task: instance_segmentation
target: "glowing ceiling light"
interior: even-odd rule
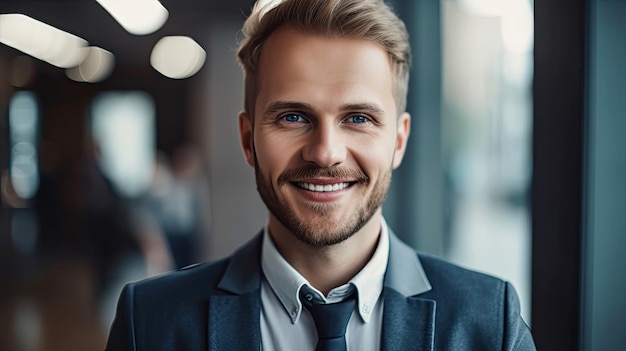
[[[121,26],[131,34],[140,35],[144,35],[152,33],[162,27],[167,20],[169,14],[166,8],[157,0],[96,0]]]
[[[206,57],[206,53],[202,47],[191,38],[183,36],[165,36],[154,47],[151,54],[150,62],[154,69],[167,77],[177,79],[182,79],[187,78],[197,73],[204,64]]]
[[[0,14],[0,42],[41,60],[49,63],[58,67],[67,68],[78,65],[84,58],[86,54],[86,47],[89,43],[83,39],[22,14]]]
[[[88,82],[93,83],[101,81],[107,78],[113,70],[115,59],[114,55],[108,51],[98,47],[88,47],[86,56],[79,66],[71,68],[66,70],[66,74],[70,79],[81,82]]]

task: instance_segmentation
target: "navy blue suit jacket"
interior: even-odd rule
[[[120,296],[115,320],[111,329],[106,351],[212,350],[261,350],[260,315],[260,291],[262,275],[260,261],[262,236],[258,235],[230,257],[214,263],[206,263],[140,282],[126,285]],[[493,277],[463,269],[434,257],[417,254],[391,233],[390,238],[390,253],[383,291],[384,306],[381,350],[419,351],[438,350],[536,350],[530,332],[520,315],[519,302],[513,287],[508,283]]]

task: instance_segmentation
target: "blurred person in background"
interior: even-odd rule
[[[202,180],[200,160],[196,150],[190,145],[183,145],[175,149],[170,162],[165,154],[159,153],[155,162],[155,168],[151,184],[145,193],[138,199],[136,215],[137,227],[147,260],[149,274],[159,273],[172,269],[185,267],[196,262],[198,258],[199,234],[203,222],[207,220],[207,216],[201,212],[203,207],[202,198],[206,193],[204,184]]]
[[[131,260],[142,255],[137,239],[137,235],[132,226],[129,205],[102,171],[98,163],[100,152],[98,144],[90,138],[85,143],[85,157],[80,164],[79,175],[79,208],[82,214],[78,217],[85,221],[85,236],[89,243],[90,257],[93,257],[96,270],[96,285],[99,295],[108,288],[112,281],[116,280],[120,270],[126,269],[124,265]]]
[[[136,200],[133,207],[133,221],[138,237],[139,244],[145,254],[144,257],[148,275],[153,275],[174,269],[174,262],[164,233],[161,224],[160,216],[163,212],[161,208],[168,201],[167,197],[172,181],[172,174],[167,156],[163,152],[158,152],[154,162],[154,166],[151,180],[147,188]]]
[[[118,192],[112,183],[102,171],[98,163],[100,152],[99,146],[96,141],[89,137],[82,141],[81,147],[75,149],[75,154],[64,158],[58,157],[53,144],[45,143],[46,149],[42,148],[43,164],[39,189],[34,200],[34,208],[37,213],[40,230],[37,246],[38,253],[46,260],[61,261],[71,257],[85,259],[93,267],[95,291],[98,297],[105,293],[112,281],[116,279],[117,271],[129,257],[141,256],[141,252],[132,227],[128,203]]]
[[[126,285],[122,292],[106,350],[380,350],[535,350],[532,335],[520,315],[518,296],[510,284],[494,277],[466,270],[431,256],[419,254],[399,240],[387,225],[380,210],[390,185],[392,171],[401,165],[409,135],[410,117],[405,111],[410,59],[409,39],[404,25],[382,0],[288,0],[257,5],[245,23],[238,55],[245,77],[245,108],[239,116],[239,132],[246,162],[255,169],[258,192],[269,210],[267,226],[252,240],[226,259],[185,269],[150,280]]]

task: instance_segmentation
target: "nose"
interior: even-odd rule
[[[302,156],[305,161],[315,163],[320,167],[325,168],[340,164],[345,161],[346,155],[346,151],[345,138],[339,127],[330,123],[320,123],[311,130],[307,142],[302,152]]]

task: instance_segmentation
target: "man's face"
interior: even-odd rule
[[[288,230],[304,243],[318,247],[336,244],[348,238],[364,226],[374,214],[379,213],[391,181],[391,173],[401,162],[409,132],[409,115],[404,113],[398,118],[393,92],[392,72],[388,56],[382,48],[367,41],[342,38],[330,38],[304,34],[290,27],[282,27],[271,35],[263,47],[259,63],[257,95],[253,119],[243,113],[240,117],[240,131],[247,162],[255,168],[258,191],[270,212],[270,231]]]

